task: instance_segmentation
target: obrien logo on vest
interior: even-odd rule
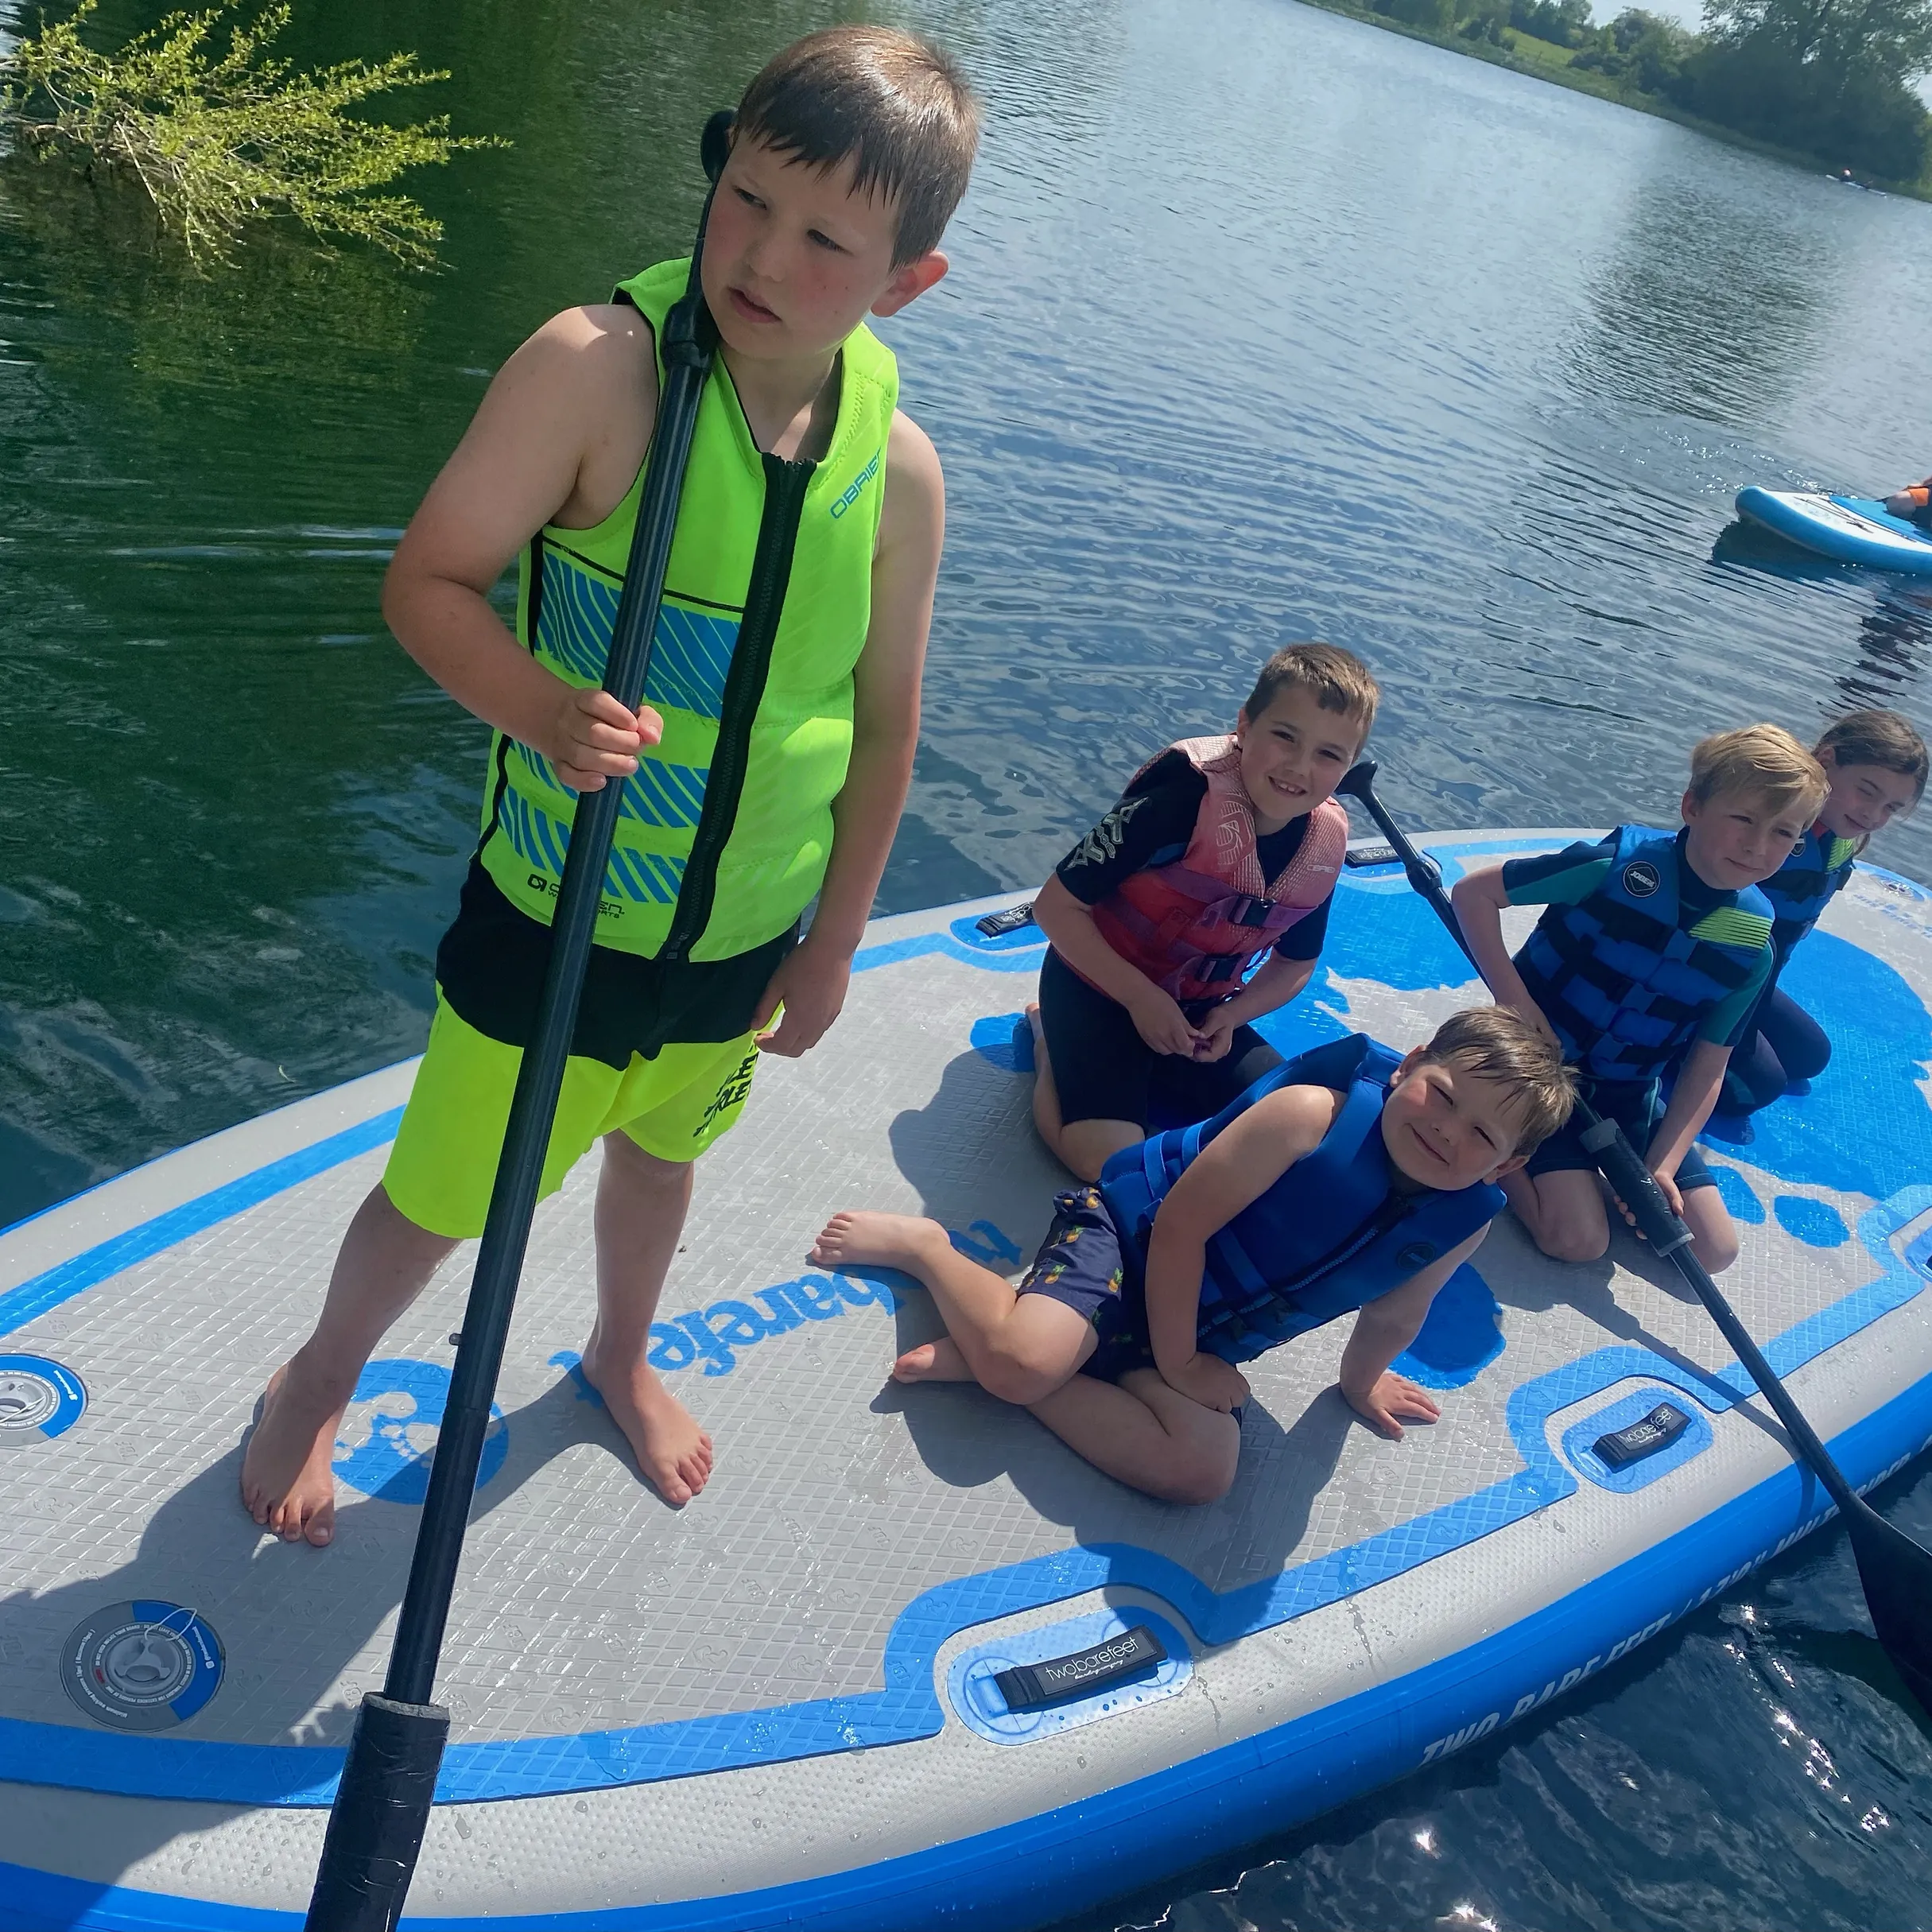
[[[1438,1251],[1434,1244],[1426,1241],[1419,1241],[1408,1244],[1400,1251],[1396,1258],[1398,1266],[1410,1273],[1417,1271],[1437,1258]]]
[[[879,470],[883,455],[882,452],[875,454],[865,468],[830,506],[830,516],[834,521],[842,518],[852,506]]]
[[[1625,890],[1635,898],[1644,898],[1653,895],[1658,890],[1662,882],[1657,869],[1647,861],[1635,860],[1625,866],[1621,876],[1621,882]]]

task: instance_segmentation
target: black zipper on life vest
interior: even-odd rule
[[[806,493],[817,465],[810,460],[787,461],[762,452],[766,494],[742,619],[723,694],[718,735],[696,828],[669,933],[658,957],[672,962],[684,960],[708,924],[715,902],[719,862],[733,829],[747,774],[752,727],[764,693],[788,586]]]

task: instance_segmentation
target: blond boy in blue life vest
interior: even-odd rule
[[[1713,1274],[1730,1267],[1740,1251],[1734,1224],[1695,1143],[1719,1100],[1733,1049],[1752,1026],[1775,964],[1773,904],[1758,887],[1780,870],[1811,828],[1828,792],[1826,774],[1813,755],[1783,727],[1760,724],[1714,735],[1694,747],[1678,833],[1624,824],[1602,839],[1476,871],[1458,882],[1451,896],[1473,959],[1497,999],[1550,1034],[1580,1076],[1582,1097],[1621,1128],[1693,1235],[1693,1253]],[[1607,1251],[1610,1226],[1595,1161],[1574,1124],[1546,1140],[1524,1169],[1505,1181],[1511,1206],[1543,1251],[1558,1259],[1593,1261]],[[1534,905],[1544,909],[1528,941],[1512,957],[1501,933],[1503,909]]]
[[[1281,1058],[1249,1023],[1294,1000],[1314,972],[1349,834],[1346,810],[1332,794],[1366,742],[1380,694],[1371,675],[1349,651],[1312,642],[1278,650],[1262,669],[1231,734],[1180,740],[1141,767],[1116,805],[1062,860],[1034,901],[1034,918],[1050,941],[1031,1018],[1036,1038],[1035,1123],[1043,1141],[1076,1176],[1091,1181],[1115,1150],[1141,1140],[1158,1119],[1198,1121],[1212,1114]]]
[[[971,1380],[1033,1414],[1088,1462],[1135,1488],[1175,1503],[1210,1502],[1226,1492],[1236,1475],[1247,1383],[1238,1365],[1352,1310],[1356,1318],[1339,1367],[1341,1396],[1379,1433],[1400,1438],[1404,1421],[1434,1421],[1437,1403],[1391,1365],[1418,1334],[1436,1293],[1477,1247],[1505,1199],[1496,1185],[1568,1118],[1574,1089],[1553,1042],[1514,1012],[1492,1007],[1457,1014],[1406,1056],[1359,1034],[1324,1044],[1268,1072],[1209,1120],[1116,1151],[1094,1185],[1061,1193],[1037,1259],[1017,1287],[954,1251],[945,1228],[923,1218],[864,1211],[836,1214],[821,1235],[812,1259],[828,1268],[884,1266],[910,1274],[933,1294],[948,1334],[902,1354],[892,1372],[900,1383]]]
[[[946,274],[939,238],[967,184],[978,135],[979,107],[951,60],[909,33],[854,25],[813,34],[775,57],[745,93],[705,233],[701,278],[721,347],[702,398],[645,700],[634,716],[600,689],[661,378],[655,336],[686,281],[685,263],[665,263],[620,285],[612,302],[564,312],[507,362],[402,540],[385,585],[384,613],[405,650],[493,732],[479,847],[437,959],[438,999],[428,1049],[385,1174],[347,1231],[316,1330],[270,1382],[242,1468],[242,1499],[257,1523],[286,1539],[330,1540],[336,1431],[371,1349],[461,1238],[479,1234],[548,951],[547,928],[577,794],[617,783],[626,795],[543,1182],[550,1193],[595,1140],[603,1146],[596,1213],[598,1312],[581,1368],[665,1500],[682,1505],[706,1484],[712,1442],[646,1364],[648,1330],[691,1199],[693,1161],[739,1118],[762,1052],[797,1056],[836,1019],[910,780],[924,654],[944,529],[941,470],[930,441],[897,407],[896,363],[863,323],[898,312]],[[497,618],[487,595],[513,557],[522,569],[514,630]]]

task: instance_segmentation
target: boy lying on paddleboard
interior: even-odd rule
[[[1050,941],[1030,1017],[1036,1032],[1035,1123],[1045,1143],[1077,1177],[1092,1181],[1115,1150],[1140,1141],[1156,1119],[1205,1119],[1281,1060],[1248,1022],[1290,1003],[1311,978],[1325,936],[1329,904],[1349,836],[1346,809],[1331,796],[1366,742],[1380,694],[1371,675],[1350,652],[1321,643],[1300,643],[1278,650],[1263,667],[1231,734],[1184,739],[1159,753],[1133,777],[1119,801],[1061,862],[1034,903],[1034,919]]]
[[[1815,820],[1828,790],[1825,770],[1787,731],[1762,724],[1713,735],[1695,746],[1676,835],[1626,824],[1600,840],[1478,870],[1458,882],[1451,896],[1471,951],[1494,995],[1555,1041],[1582,1078],[1581,1093],[1604,1118],[1616,1119],[1693,1236],[1693,1253],[1713,1274],[1729,1267],[1739,1254],[1736,1228],[1695,1143],[1718,1099],[1734,1047],[1752,1021],[1773,970],[1773,906],[1759,887],[1787,862]],[[1505,1186],[1511,1205],[1544,1252],[1568,1260],[1593,1260],[1607,1251],[1609,1227],[1596,1162],[1573,1126],[1552,1135]],[[1501,933],[1503,907],[1534,905],[1545,908],[1528,942],[1511,958]],[[1666,1073],[1675,1079],[1666,1107],[1659,1088]]]
[[[1475,1251],[1505,1200],[1497,1185],[1569,1117],[1573,1083],[1547,1032],[1503,1007],[1461,1012],[1405,1057],[1360,1034],[1315,1049],[1268,1073],[1205,1124],[1164,1133],[1113,1154],[1095,1185],[1057,1195],[1049,1233],[1018,1289],[956,1251],[942,1226],[920,1217],[856,1211],[833,1216],[811,1255],[825,1268],[886,1266],[910,1274],[933,1293],[949,1335],[906,1352],[893,1370],[898,1381],[971,1380],[1031,1412],[1090,1463],[1138,1490],[1177,1503],[1213,1501],[1233,1483],[1247,1383],[1236,1365],[1350,1310],[1359,1310],[1341,1361],[1340,1391],[1355,1410],[1385,1435],[1400,1437],[1402,1420],[1434,1420],[1438,1405],[1390,1365],[1417,1336],[1435,1293]]]
[[[372,1348],[461,1239],[480,1233],[549,952],[549,927],[578,793],[619,782],[626,794],[541,1185],[549,1194],[595,1141],[604,1149],[596,1213],[599,1312],[580,1365],[661,1495],[682,1504],[708,1480],[712,1443],[646,1362],[649,1329],[691,1198],[693,1162],[739,1119],[762,1051],[793,1057],[813,1047],[836,1018],[909,786],[943,524],[942,473],[931,442],[897,407],[897,364],[863,322],[898,312],[946,274],[940,238],[968,183],[980,108],[954,64],[914,35],[855,25],[809,36],[774,58],[747,88],[710,210],[700,277],[721,345],[703,394],[643,706],[634,715],[601,689],[661,388],[658,332],[687,281],[686,262],[663,263],[545,325],[507,362],[402,540],[386,582],[384,611],[403,647],[494,732],[478,850],[437,958],[438,999],[429,1043],[386,1170],[346,1233],[316,1329],[270,1381],[242,1468],[242,1499],[257,1523],[287,1539],[330,1540],[336,1433]],[[514,633],[487,601],[506,564],[522,558]]]

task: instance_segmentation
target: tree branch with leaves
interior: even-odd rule
[[[398,127],[353,112],[375,97],[448,78],[419,67],[410,52],[301,72],[271,52],[291,19],[288,4],[271,4],[246,21],[229,0],[206,12],[173,14],[111,52],[96,52],[81,36],[97,0],[83,0],[72,17],[24,39],[0,64],[0,122],[29,152],[124,180],[151,204],[157,224],[198,261],[227,259],[250,224],[288,219],[324,242],[363,241],[415,268],[433,266],[442,225],[408,196],[386,190],[407,169],[443,164],[458,151],[509,145],[495,138],[452,135],[446,116]]]

